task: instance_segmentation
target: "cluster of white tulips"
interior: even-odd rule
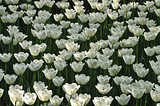
[[[160,0],[144,0],[138,1],[132,0],[130,1],[124,0],[42,0],[36,1],[32,0],[0,0],[0,106],[83,106],[151,106],[160,106],[160,38]]]

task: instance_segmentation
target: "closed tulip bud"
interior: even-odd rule
[[[8,53],[3,53],[2,55],[0,52],[0,57],[1,61],[7,63],[5,62],[9,62],[12,56],[12,54],[10,53],[6,54]]]
[[[35,102],[37,98],[37,95],[35,93],[31,93],[27,92],[28,93],[25,93],[23,97],[22,97],[24,102],[28,105],[33,105]]]
[[[29,55],[28,53],[20,52],[18,53],[14,53],[14,56],[18,62],[25,62]]]
[[[59,106],[63,100],[64,97],[60,98],[58,95],[54,95],[54,96],[50,98],[50,101],[53,106]]]
[[[76,74],[75,77],[76,82],[81,85],[85,85],[89,82],[90,78],[90,76],[86,76],[85,74],[79,74],[81,75]]]
[[[115,96],[115,98],[118,102],[120,105],[127,105],[131,97],[130,95],[127,96],[126,94],[122,94],[119,96]]]
[[[56,87],[58,87],[62,85],[64,81],[64,78],[62,76],[60,77],[57,76],[53,78],[52,81]]]
[[[14,74],[10,75],[8,74],[7,73],[4,77],[5,82],[9,85],[12,85],[16,80],[18,76]]]
[[[107,97],[108,96],[104,96],[102,97],[94,97],[94,99],[92,100],[95,106],[110,106],[113,100],[113,98],[111,96]]]
[[[75,83],[70,83],[72,84],[65,83],[63,86],[63,91],[69,95],[74,95],[80,87],[80,85],[78,85]]]

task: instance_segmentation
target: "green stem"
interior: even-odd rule
[[[5,62],[5,74],[7,74],[7,62]]]
[[[147,101],[148,103],[147,98],[148,100],[147,96],[148,97],[146,93],[145,96],[145,105],[143,106],[147,106]]]
[[[22,85],[23,87],[23,75],[19,75],[19,85]]]
[[[136,106],[140,106],[138,104],[138,99],[136,99]]]
[[[138,43],[136,46],[136,63],[138,63]]]

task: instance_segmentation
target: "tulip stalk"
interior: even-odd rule
[[[148,96],[149,95],[145,94],[145,105],[143,106],[147,106],[147,102]]]

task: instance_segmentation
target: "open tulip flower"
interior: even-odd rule
[[[159,106],[160,98],[160,86],[159,88],[160,79],[160,0],[87,0],[21,0],[0,0],[0,83],[0,106],[21,106],[25,105],[42,106],[115,106],[119,105],[132,106]]]

